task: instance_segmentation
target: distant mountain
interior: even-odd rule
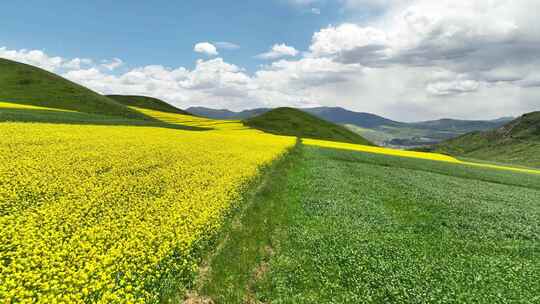
[[[29,65],[5,59],[0,59],[0,101],[10,102],[44,107],[68,110],[92,114],[96,114],[117,117],[144,120],[149,120],[150,118],[119,103],[109,98],[59,76],[39,68]]]
[[[398,127],[406,124],[388,119],[374,114],[350,111],[340,107],[317,107],[315,108],[303,108],[302,110],[309,113],[329,121],[340,124],[351,124],[359,127],[373,129],[382,126],[387,126]]]
[[[474,131],[484,131],[500,127],[514,118],[505,118],[484,121],[476,120],[466,120],[444,119],[411,123],[399,122],[377,115],[369,113],[351,111],[340,107],[316,107],[299,109],[325,120],[342,125],[379,145],[401,148],[406,148],[430,145]],[[255,109],[239,112],[235,112],[227,110],[217,110],[201,107],[193,107],[186,110],[196,115],[216,119],[247,119],[267,112],[271,109],[264,108]]]
[[[411,123],[399,122],[373,114],[352,111],[338,107],[320,107],[316,108],[301,109],[302,110],[335,123],[341,124],[358,133],[369,140],[379,145],[403,148],[429,145],[473,131],[481,131],[493,129],[501,126],[510,120],[509,118],[500,119],[492,121],[474,121],[450,119],[444,119]]]
[[[250,127],[274,134],[327,140],[370,145],[371,143],[358,134],[351,131],[344,127],[322,119],[300,110],[292,108],[278,108],[268,111],[261,115],[245,120],[244,123]]]
[[[267,112],[272,109],[266,108],[258,108],[249,110],[245,110],[240,112],[236,112],[224,109],[215,109],[203,107],[191,107],[185,110],[193,115],[215,119],[238,119],[242,120],[257,116]]]
[[[496,129],[482,132],[474,132],[452,139],[437,144],[424,150],[439,152],[453,155],[487,160],[501,162],[520,164],[529,166],[540,167],[540,112],[533,112],[524,115]]]
[[[494,120],[488,120],[484,121],[480,120],[465,120],[447,119],[443,119],[413,123],[409,123],[408,125],[413,127],[432,130],[453,132],[460,133],[467,133],[473,131],[481,131],[493,129],[500,127],[514,119],[515,118],[501,118]]]

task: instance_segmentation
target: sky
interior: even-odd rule
[[[188,1],[98,0],[90,1],[28,0],[3,3],[0,12],[0,56],[41,67],[104,94],[136,94],[160,98],[179,107],[200,106],[238,110],[260,107],[293,106],[297,107],[338,106],[361,112],[370,112],[405,122],[441,118],[486,119],[517,115],[540,109],[540,30],[536,21],[540,0],[284,0]]]

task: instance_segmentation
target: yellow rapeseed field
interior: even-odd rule
[[[61,109],[52,108],[36,106],[32,105],[18,104],[0,101],[0,109],[4,108],[5,109],[9,109],[30,110],[47,110],[51,111],[52,110],[56,111],[69,112],[73,112],[73,111]]]
[[[323,140],[309,139],[303,139],[302,142],[307,145],[331,148],[350,150],[372,153],[381,154],[404,157],[425,159],[430,160],[441,161],[455,163],[459,163],[460,161],[453,157],[441,154],[420,152],[400,150],[378,147],[361,145],[328,141]]]
[[[0,302],[34,303],[135,302],[157,302],[161,293],[178,277],[189,281],[199,260],[195,248],[219,229],[226,213],[232,206],[248,181],[258,174],[260,168],[274,160],[295,144],[295,138],[270,135],[251,130],[233,131],[226,128],[207,131],[187,131],[156,127],[71,125],[19,123],[0,123]],[[196,124],[211,121],[184,116],[175,119],[194,119]]]
[[[460,160],[450,156],[436,153],[419,152],[400,150],[378,147],[344,143],[312,139],[302,139],[302,143],[306,145],[322,147],[348,150],[371,153],[402,157],[415,158],[435,161],[439,161],[463,165],[494,169],[519,172],[533,174],[540,174],[540,170],[520,168],[514,167],[472,162]]]
[[[163,112],[152,110],[136,107],[129,107],[148,116],[153,117],[163,122],[174,124],[178,124],[188,126],[212,129],[217,130],[232,130],[236,131],[243,130],[249,130],[250,134],[251,132],[259,132],[253,129],[246,128],[241,121],[237,120],[217,120],[200,117],[189,115],[184,115],[180,114]]]

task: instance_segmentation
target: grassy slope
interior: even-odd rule
[[[442,303],[469,302],[482,303],[539,301],[540,285],[532,283],[540,280],[540,207],[536,198],[540,196],[540,176],[462,166],[443,163],[301,146],[289,156],[288,160],[253,199],[249,208],[211,264],[201,294],[213,298],[216,303],[239,303],[255,298],[265,303],[336,303],[435,302]]]
[[[235,215],[230,220],[223,230],[211,255],[204,265],[204,273],[200,275],[197,281],[196,293],[203,295],[199,300],[204,304],[203,300],[210,298],[219,303],[242,303],[245,296],[246,288],[252,280],[253,272],[260,263],[265,263],[268,257],[268,250],[273,247],[273,236],[276,231],[285,227],[289,214],[289,208],[281,204],[287,199],[288,189],[278,189],[286,182],[287,176],[282,173],[293,170],[299,154],[298,146],[271,166],[267,168],[244,196],[243,209],[235,211]]]
[[[343,127],[321,119],[300,110],[289,108],[277,108],[261,115],[250,119],[245,120],[245,124],[250,127],[262,130],[274,134],[294,136],[305,138],[309,138],[322,139],[361,144],[368,145],[372,144],[359,135]]]
[[[471,133],[439,144],[427,150],[453,155],[492,161],[512,163],[535,167],[540,167],[540,112],[534,112],[525,115],[499,129],[487,132],[479,132]]]
[[[166,102],[156,98],[148,97],[144,96],[122,95],[107,95],[107,97],[127,106],[132,106],[164,112],[172,113],[189,115],[189,113],[185,111],[175,107]]]
[[[4,59],[0,59],[0,101],[6,101],[39,106],[69,110],[83,112],[87,113],[138,119],[148,119],[147,117],[118,103],[113,100],[47,71],[28,65]]]
[[[174,114],[159,112],[146,114],[146,110],[144,115],[150,118],[149,120],[133,119],[116,116],[111,116],[64,110],[60,110],[52,108],[40,107],[25,105],[14,103],[6,103],[0,101],[0,122],[21,122],[44,123],[75,124],[73,125],[112,125],[157,127],[197,131],[207,130],[210,128],[201,127],[191,124],[185,124],[165,121],[161,121],[159,116],[152,116],[157,114],[174,115]]]

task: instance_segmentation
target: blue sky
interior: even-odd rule
[[[300,7],[285,1],[211,1],[207,0],[189,1],[95,0],[91,1],[37,0],[4,2],[0,11],[1,43],[15,49],[41,49],[49,53],[64,57],[111,58],[118,57],[133,66],[140,66],[159,63],[163,65],[193,67],[196,59],[202,56],[193,52],[193,45],[201,41],[217,42],[224,41],[237,44],[242,47],[236,51],[224,50],[220,52],[229,62],[254,70],[261,62],[252,57],[267,50],[274,43],[286,43],[300,50],[308,49],[314,31],[333,23],[341,22],[347,16],[336,3]],[[322,9],[320,16],[311,12],[314,7]]]
[[[104,94],[146,95],[160,98],[179,107],[200,106],[238,110],[260,107],[295,106],[339,106],[362,112],[370,112],[397,120],[412,121],[442,118],[487,119],[520,114],[540,109],[540,32],[537,28],[537,13],[540,9],[540,0],[509,1],[505,0],[291,0],[180,1],[28,0],[3,2],[0,11],[0,56],[43,68]],[[238,49],[223,49],[217,42],[235,43]]]

